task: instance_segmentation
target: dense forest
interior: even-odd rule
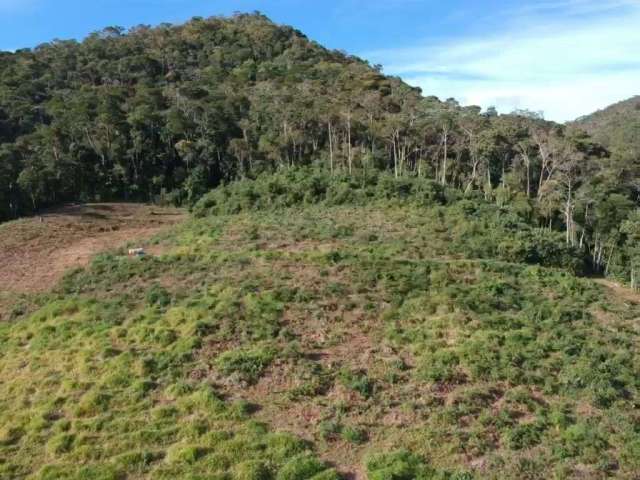
[[[254,178],[262,172],[308,166],[355,177],[370,170],[388,170],[396,177],[423,177],[446,188],[456,188],[471,198],[483,198],[511,211],[536,228],[563,231],[566,244],[589,255],[592,271],[617,276],[635,285],[640,256],[636,242],[640,237],[638,149],[624,147],[628,134],[600,136],[586,119],[568,126],[555,124],[525,110],[504,115],[430,97],[358,58],[324,48],[291,27],[278,26],[259,13],[222,18],[195,18],[183,25],[139,26],[126,31],[115,26],[93,34],[83,41],[55,41],[31,49],[0,53],[0,220],[14,218],[63,201],[136,200],[191,205],[211,188],[238,178]]]

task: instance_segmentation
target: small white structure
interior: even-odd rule
[[[128,255],[131,256],[144,256],[145,254],[145,250],[142,248],[134,248],[128,250]]]

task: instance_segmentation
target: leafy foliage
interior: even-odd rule
[[[360,205],[381,200],[392,200],[414,202],[424,206],[445,203],[444,188],[430,180],[419,178],[409,178],[398,180],[387,174],[374,172],[359,178],[346,175],[332,176],[328,171],[308,169],[293,169],[270,175],[264,174],[254,180],[242,180],[214,190],[205,195],[194,207],[193,211],[196,216],[233,214],[242,212],[269,209],[279,209],[296,206],[322,204],[329,206],[347,204]]]

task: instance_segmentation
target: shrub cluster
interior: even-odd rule
[[[196,216],[234,214],[245,211],[284,208],[303,205],[320,204],[330,205],[361,204],[377,200],[400,200],[414,202],[424,205],[443,204],[446,200],[444,188],[432,180],[414,177],[396,179],[392,175],[376,171],[356,177],[340,174],[332,175],[325,170],[306,168],[284,170],[271,175],[262,175],[255,179],[245,179],[223,186],[208,193],[194,206],[193,211]]]
[[[540,228],[530,224],[527,215],[522,215],[515,207],[499,207],[477,196],[465,197],[457,190],[446,188],[432,180],[416,177],[395,178],[392,174],[374,171],[355,177],[340,174],[332,175],[325,170],[309,168],[283,170],[277,173],[239,181],[223,186],[208,193],[192,208],[196,217],[214,216],[315,205],[325,206],[378,204],[384,207],[399,203],[408,207],[440,209],[438,214],[451,233],[451,250],[469,258],[493,258],[514,263],[536,264],[565,269],[578,274],[588,272],[588,256],[581,250],[567,245],[561,233]],[[430,228],[439,228],[435,223]]]

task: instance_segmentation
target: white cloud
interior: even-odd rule
[[[640,45],[640,1],[614,0],[607,2],[596,2],[589,0],[551,0],[536,3],[534,8],[530,7],[506,14],[504,32],[487,38],[472,37],[427,46],[374,52],[364,56],[384,65],[387,73],[400,75],[410,83],[422,87],[425,93],[437,95],[444,98],[454,96],[464,103],[478,104],[484,107],[495,105],[502,111],[524,108],[544,111],[547,118],[559,121],[566,121],[591,112],[614,102],[640,93],[640,58],[637,53]],[[546,15],[545,11],[562,9],[562,14]]]

